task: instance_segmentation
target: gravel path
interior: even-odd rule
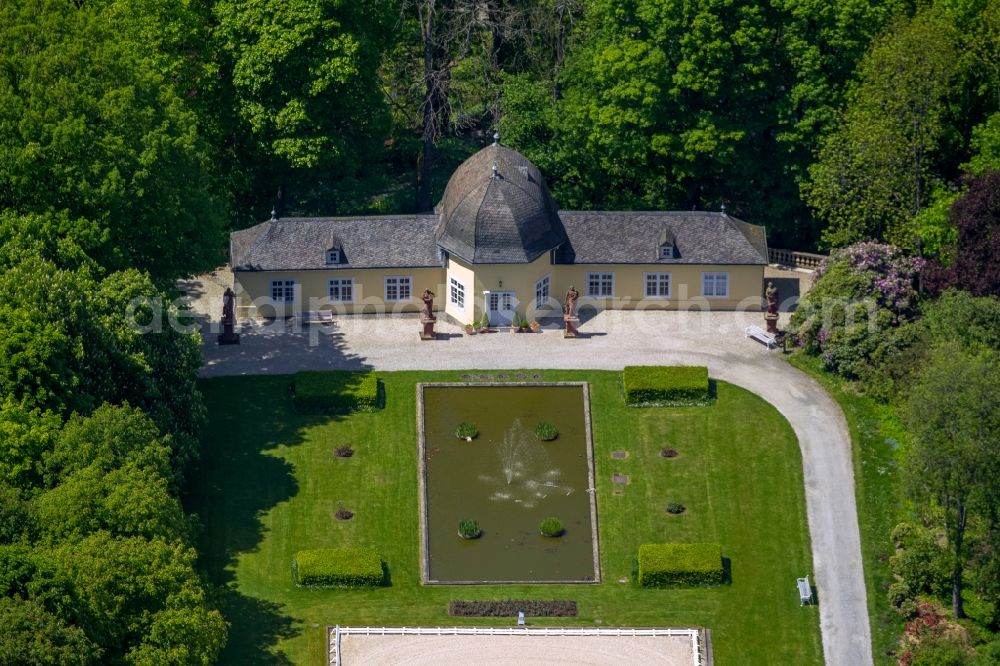
[[[582,338],[566,341],[554,324],[533,335],[504,332],[466,337],[458,327],[442,322],[437,327],[441,339],[429,342],[419,341],[417,318],[342,317],[333,325],[296,328],[282,321],[269,326],[241,325],[242,345],[218,347],[206,319],[203,376],[273,373],[290,373],[304,369],[444,370],[449,369],[619,369],[630,364],[694,364],[707,366],[712,376],[751,390],[775,406],[789,421],[798,437],[803,458],[806,498],[825,659],[831,665],[865,666],[873,662],[855,499],[851,447],[846,422],[837,404],[817,383],[785,362],[780,355],[743,336],[747,323],[763,324],[761,313],[697,313],[605,311],[581,323]],[[208,279],[192,285],[192,291],[210,299],[219,286]],[[205,312],[221,310],[201,302],[195,308]],[[788,594],[795,594],[794,580],[789,580]]]

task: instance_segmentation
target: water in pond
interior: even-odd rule
[[[441,387],[429,386],[423,388],[424,406],[428,549],[428,578],[434,582],[539,581],[594,581],[595,573],[587,440],[583,386],[505,386]],[[465,542],[456,535],[459,520],[476,519],[484,532],[481,538]],[[558,518],[566,528],[564,536],[553,539],[539,535],[539,522],[550,516]],[[539,442],[533,432],[540,421],[552,423],[560,434],[554,442]],[[470,443],[455,437],[456,426],[464,421],[477,425],[480,435]]]

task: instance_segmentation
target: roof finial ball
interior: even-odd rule
[[[494,141],[492,145],[498,145],[500,140],[500,136],[499,131],[496,131],[493,136]]]
[[[721,214],[722,216],[726,216],[726,208],[724,203],[722,204],[721,205]]]
[[[276,209],[272,208],[271,214],[271,218],[270,219],[272,222],[277,221],[277,216]]]

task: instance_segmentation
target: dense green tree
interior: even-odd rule
[[[51,454],[45,458],[45,475],[47,484],[52,487],[77,471],[92,467],[104,473],[129,465],[157,470],[158,475],[169,478],[170,472],[168,440],[162,438],[154,422],[139,409],[123,406],[102,405],[89,416],[75,415],[68,420],[57,438]]]
[[[928,327],[935,342],[939,343],[954,342],[971,351],[990,349],[1000,352],[1000,298],[992,297],[976,297],[964,291],[947,290],[936,299],[925,303],[923,309],[923,323]]]
[[[42,456],[51,450],[61,424],[61,419],[55,414],[37,409],[30,409],[8,398],[0,407],[0,482],[25,490],[29,490],[39,485],[42,478]]]
[[[15,597],[0,597],[0,625],[4,628],[0,633],[0,663],[28,666],[67,666],[96,664],[101,653],[98,647],[89,639],[81,628],[69,624],[46,610],[42,604],[34,600]]]
[[[927,516],[939,521],[946,534],[951,557],[950,583],[953,613],[956,618],[964,618],[963,599],[964,576],[970,553],[966,537],[972,526],[986,519],[1000,486],[1000,397],[995,388],[1000,379],[1000,357],[990,352],[972,354],[953,344],[938,347],[909,396],[907,424],[913,440],[904,460],[906,484],[912,496],[919,501]]]
[[[505,138],[541,165],[562,205],[575,208],[703,208],[723,205],[740,216],[767,222],[773,239],[809,245],[819,236],[799,198],[798,185],[812,156],[812,144],[829,129],[856,60],[901,2],[822,2],[807,0],[762,3],[704,0],[680,3],[657,0],[631,0],[627,2],[588,2],[583,20],[574,28],[561,75],[553,82],[538,81],[533,75],[508,78],[504,90],[502,125]]]
[[[828,224],[822,237],[829,246],[842,246],[865,239],[890,241],[911,248],[920,244],[908,222],[925,208],[932,176],[932,159],[943,132],[942,115],[958,69],[958,36],[954,26],[941,11],[927,7],[910,19],[900,19],[872,46],[859,67],[859,84],[851,91],[841,125],[823,142],[806,191],[807,201]]]
[[[182,544],[170,544],[159,539],[148,540],[138,537],[114,538],[105,532],[98,532],[80,541],[63,545],[56,552],[57,559],[68,573],[89,615],[85,629],[92,639],[107,650],[105,659],[116,662],[136,650],[140,654],[187,654],[188,663],[212,663],[225,642],[226,624],[219,613],[207,607],[203,590],[194,568],[196,553]],[[196,626],[186,625],[174,635],[167,630],[171,625],[179,626],[175,613],[162,614],[169,611],[188,614],[198,621]]]
[[[178,500],[170,493],[169,480],[154,468],[128,463],[107,473],[97,464],[67,476],[60,484],[32,500],[33,514],[41,535],[53,543],[80,539],[97,531],[105,530],[114,536],[142,536],[148,538],[160,537],[170,542],[189,537],[188,523]]]
[[[0,481],[0,544],[8,544],[25,540],[30,536],[31,522],[27,506],[19,489],[4,482]]]
[[[251,161],[254,174],[251,183],[253,200],[269,205],[280,187],[278,213],[291,202],[297,210],[332,212],[337,209],[336,192],[339,179],[356,176],[373,155],[380,155],[389,132],[388,115],[377,75],[381,57],[390,40],[392,23],[396,17],[391,0],[368,2],[301,0],[220,0],[215,6],[218,45],[224,55],[224,74],[232,77],[236,109],[241,122],[236,141],[247,146],[241,157]]]
[[[196,117],[159,70],[154,59],[144,56],[140,46],[122,39],[97,8],[53,0],[31,0],[0,5],[0,150],[0,207],[26,212],[66,210],[72,218],[83,217],[97,222],[108,231],[106,241],[93,251],[94,259],[111,270],[134,266],[149,270],[155,279],[165,284],[184,273],[217,265],[221,254],[224,211],[214,193],[206,146],[200,136]]]

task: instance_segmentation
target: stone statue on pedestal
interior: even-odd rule
[[[421,312],[421,321],[422,327],[420,335],[422,340],[431,340],[436,339],[436,335],[434,331],[434,326],[436,322],[436,318],[433,312],[433,303],[434,293],[425,288],[421,298],[423,305]]]
[[[767,327],[767,332],[773,335],[779,332],[776,324],[779,317],[778,310],[779,293],[773,282],[769,282],[765,294],[767,302],[767,310],[765,316],[765,320]]]
[[[579,292],[571,285],[566,294],[564,304],[564,315],[563,317],[565,325],[564,337],[568,338],[577,337],[578,333],[576,326],[579,322],[579,318],[576,314],[576,303],[579,297]]]
[[[235,308],[235,294],[232,288],[227,288],[223,297],[223,311],[221,320],[223,327],[223,331],[218,337],[218,344],[222,345],[239,344],[240,340],[239,334],[235,333],[234,328],[236,323]]]

